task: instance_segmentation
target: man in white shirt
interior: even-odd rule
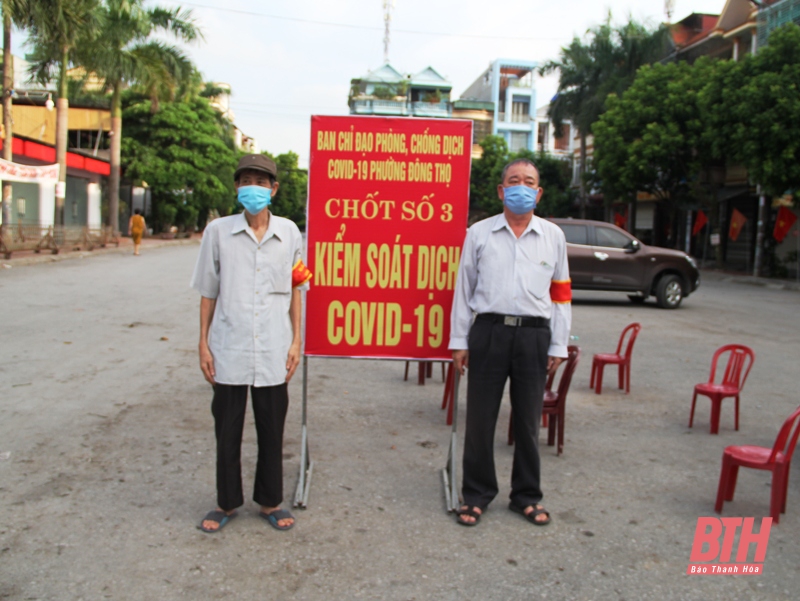
[[[476,223],[468,230],[463,249],[452,309],[450,348],[453,352],[454,364],[462,375],[469,369],[462,492],[463,504],[457,513],[458,524],[474,526],[498,492],[493,453],[495,429],[505,383],[509,378],[515,443],[509,507],[535,525],[547,525],[551,517],[541,504],[540,469],[538,434],[546,377],[566,358],[571,318],[571,290],[564,233],[557,226],[534,215],[534,209],[543,192],[536,166],[528,159],[518,159],[506,165],[497,192],[504,205],[503,213]]]
[[[297,226],[289,220],[272,214],[268,206],[279,187],[275,162],[263,155],[251,154],[241,158],[234,177],[238,198],[245,212],[215,220],[207,225],[191,284],[201,295],[199,356],[201,369],[206,379],[215,388],[212,405],[217,443],[217,508],[206,515],[199,527],[206,532],[217,532],[236,516],[236,509],[243,504],[240,454],[248,388],[250,389],[258,439],[258,456],[253,500],[261,506],[259,515],[280,531],[294,526],[294,516],[279,507],[283,499],[282,453],[283,431],[288,403],[287,384],[299,364],[301,349],[301,287],[311,276],[302,263],[302,238]]]

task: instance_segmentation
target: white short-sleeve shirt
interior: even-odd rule
[[[293,335],[289,312],[292,293],[292,268],[302,257],[302,239],[299,229],[292,221],[271,214],[267,231],[259,243],[243,213],[213,220],[206,227],[191,284],[202,296],[217,301],[209,335],[209,347],[213,356],[217,382],[232,385],[274,386],[286,382],[286,362]]]

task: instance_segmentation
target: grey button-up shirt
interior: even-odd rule
[[[292,293],[292,268],[302,257],[302,237],[296,225],[287,219],[270,214],[269,227],[259,243],[243,214],[213,220],[206,227],[191,284],[203,297],[217,300],[209,335],[209,347],[213,356],[217,382],[234,385],[275,386],[286,381],[286,362],[293,335],[289,312]]]
[[[567,348],[571,323],[571,306],[570,302],[554,303],[550,295],[551,282],[569,282],[565,235],[559,227],[534,215],[520,238],[515,237],[503,213],[475,223],[468,231],[461,256],[451,315],[451,335],[449,348],[454,350],[467,349],[467,336],[475,315],[483,313],[550,318],[551,342],[548,355],[558,357],[568,357]]]

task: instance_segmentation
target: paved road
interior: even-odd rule
[[[800,571],[800,475],[796,464],[790,482],[788,511],[773,531],[762,577],[685,577],[697,516],[712,515],[722,449],[729,444],[771,445],[781,421],[800,403],[795,384],[800,354],[799,292],[729,283],[713,275],[677,312],[629,304],[623,295],[576,293],[574,331],[584,352],[569,397],[565,452],[561,457],[543,445],[545,501],[555,520],[548,528],[534,528],[506,509],[511,451],[504,438],[509,406],[502,409],[495,448],[502,492],[477,528],[461,528],[444,512],[439,470],[445,462],[449,432],[439,407],[443,385],[435,378],[424,387],[402,380],[402,363],[310,359],[309,397],[311,453],[316,461],[309,510],[298,512],[298,525],[289,533],[277,532],[257,517],[251,501],[225,530],[211,537],[198,531],[195,524],[215,502],[210,390],[196,368],[197,296],[187,287],[197,246],[151,249],[139,258],[115,253],[59,263],[0,269],[2,320],[0,355],[0,505],[5,509],[0,527],[0,599],[323,599],[474,600],[589,599],[784,599],[794,597]],[[693,430],[686,427],[693,384],[706,378],[713,349],[734,340],[754,347],[758,357],[743,397],[740,432],[734,432],[732,405],[723,408],[720,435],[708,435],[708,402],[701,398]],[[635,320],[644,326],[635,350],[631,395],[615,391],[612,371],[600,397],[588,389],[591,353],[612,351],[623,325]],[[735,501],[725,506],[724,516],[764,516],[769,509],[769,474],[742,470]],[[291,498],[299,465],[300,379],[291,384],[285,460],[286,498]],[[246,425],[244,461],[248,488],[254,465],[255,438],[251,421]]]

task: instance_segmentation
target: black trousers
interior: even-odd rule
[[[283,499],[282,453],[284,424],[288,406],[288,393],[286,383],[277,386],[265,387],[250,387],[258,444],[258,453],[253,500],[261,506],[278,507]],[[218,506],[225,511],[230,511],[244,504],[241,473],[241,445],[247,401],[248,386],[216,384],[211,408],[215,421],[215,430],[217,442],[217,467],[216,471],[218,500]]]
[[[549,327],[506,326],[501,322],[494,323],[477,319],[471,327],[468,338],[469,362],[466,427],[463,466],[462,496],[466,505],[484,508],[494,499],[498,492],[494,460],[494,435],[505,383],[510,377],[510,397],[512,406],[515,443],[510,497],[512,502],[523,507],[537,503],[542,499],[538,437],[547,367],[547,354],[551,336]]]

